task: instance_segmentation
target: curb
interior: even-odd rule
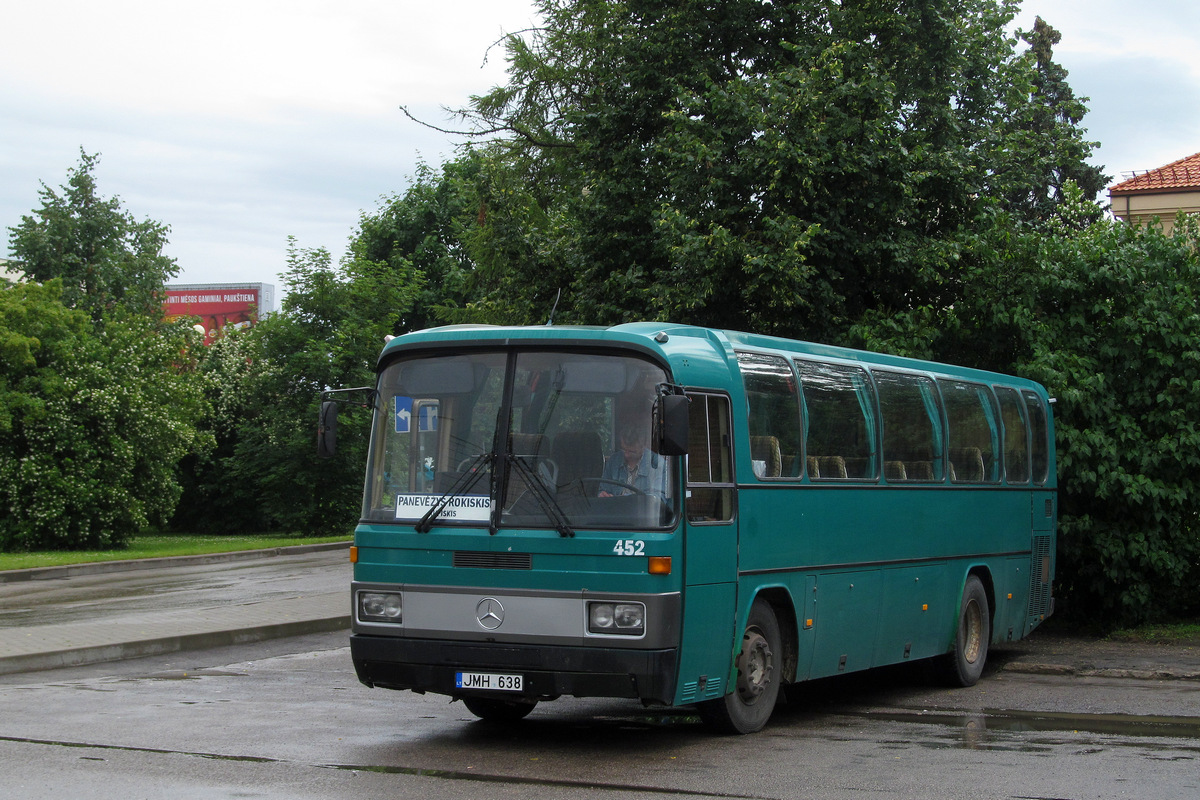
[[[234,562],[348,548],[352,542],[348,540],[343,542],[303,545],[195,555],[93,562],[69,565],[0,571],[0,583],[58,579],[80,576],[152,569],[168,567],[202,565]]]
[[[1168,680],[1200,681],[1200,670],[1176,669],[1153,669],[1098,667],[1079,667],[1061,664],[1018,662],[1011,662],[1001,666],[1000,671],[1027,674],[1078,677],[1092,677],[1159,681]]]
[[[292,621],[255,627],[187,634],[128,642],[99,645],[0,658],[0,676],[13,674],[120,661],[185,651],[251,643],[283,638],[348,629],[351,621],[348,614],[332,617]]]

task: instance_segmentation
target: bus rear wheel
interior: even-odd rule
[[[969,575],[964,588],[954,646],[945,657],[943,672],[948,683],[953,686],[966,687],[973,686],[981,676],[985,665],[991,635],[989,605],[986,591],[978,576]]]
[[[777,618],[769,604],[762,600],[756,600],[751,608],[743,636],[741,649],[735,661],[736,681],[734,690],[720,699],[707,701],[697,706],[703,720],[712,727],[725,733],[744,734],[755,732],[763,728],[771,715],[778,697],[782,676],[782,639]]]
[[[529,714],[537,704],[537,700],[523,701],[469,696],[462,699],[465,706],[475,716],[485,721],[499,723],[510,723],[519,721]]]

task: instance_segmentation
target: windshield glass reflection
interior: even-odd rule
[[[520,351],[414,358],[393,363],[382,372],[363,511],[365,519],[411,523],[424,530],[435,525],[460,523],[484,527],[551,528],[568,537],[577,528],[660,528],[673,522],[678,502],[672,460],[653,452],[650,446],[652,413],[657,390],[668,378],[659,366],[631,356],[557,351]]]

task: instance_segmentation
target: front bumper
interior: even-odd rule
[[[636,698],[648,703],[670,704],[674,696],[678,655],[676,648],[651,650],[510,644],[467,641],[413,639],[355,634],[351,636],[351,654],[359,680],[367,686],[429,692],[459,697],[469,693],[456,688],[457,671],[521,673],[524,677],[524,691],[503,696],[545,700],[560,696]],[[499,696],[494,691],[484,696]]]

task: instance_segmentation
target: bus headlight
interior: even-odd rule
[[[359,591],[358,596],[358,618],[362,621],[396,623],[402,623],[402,597],[401,593]]]
[[[645,605],[639,603],[589,602],[588,607],[588,629],[590,633],[599,634],[640,636],[645,632]]]

